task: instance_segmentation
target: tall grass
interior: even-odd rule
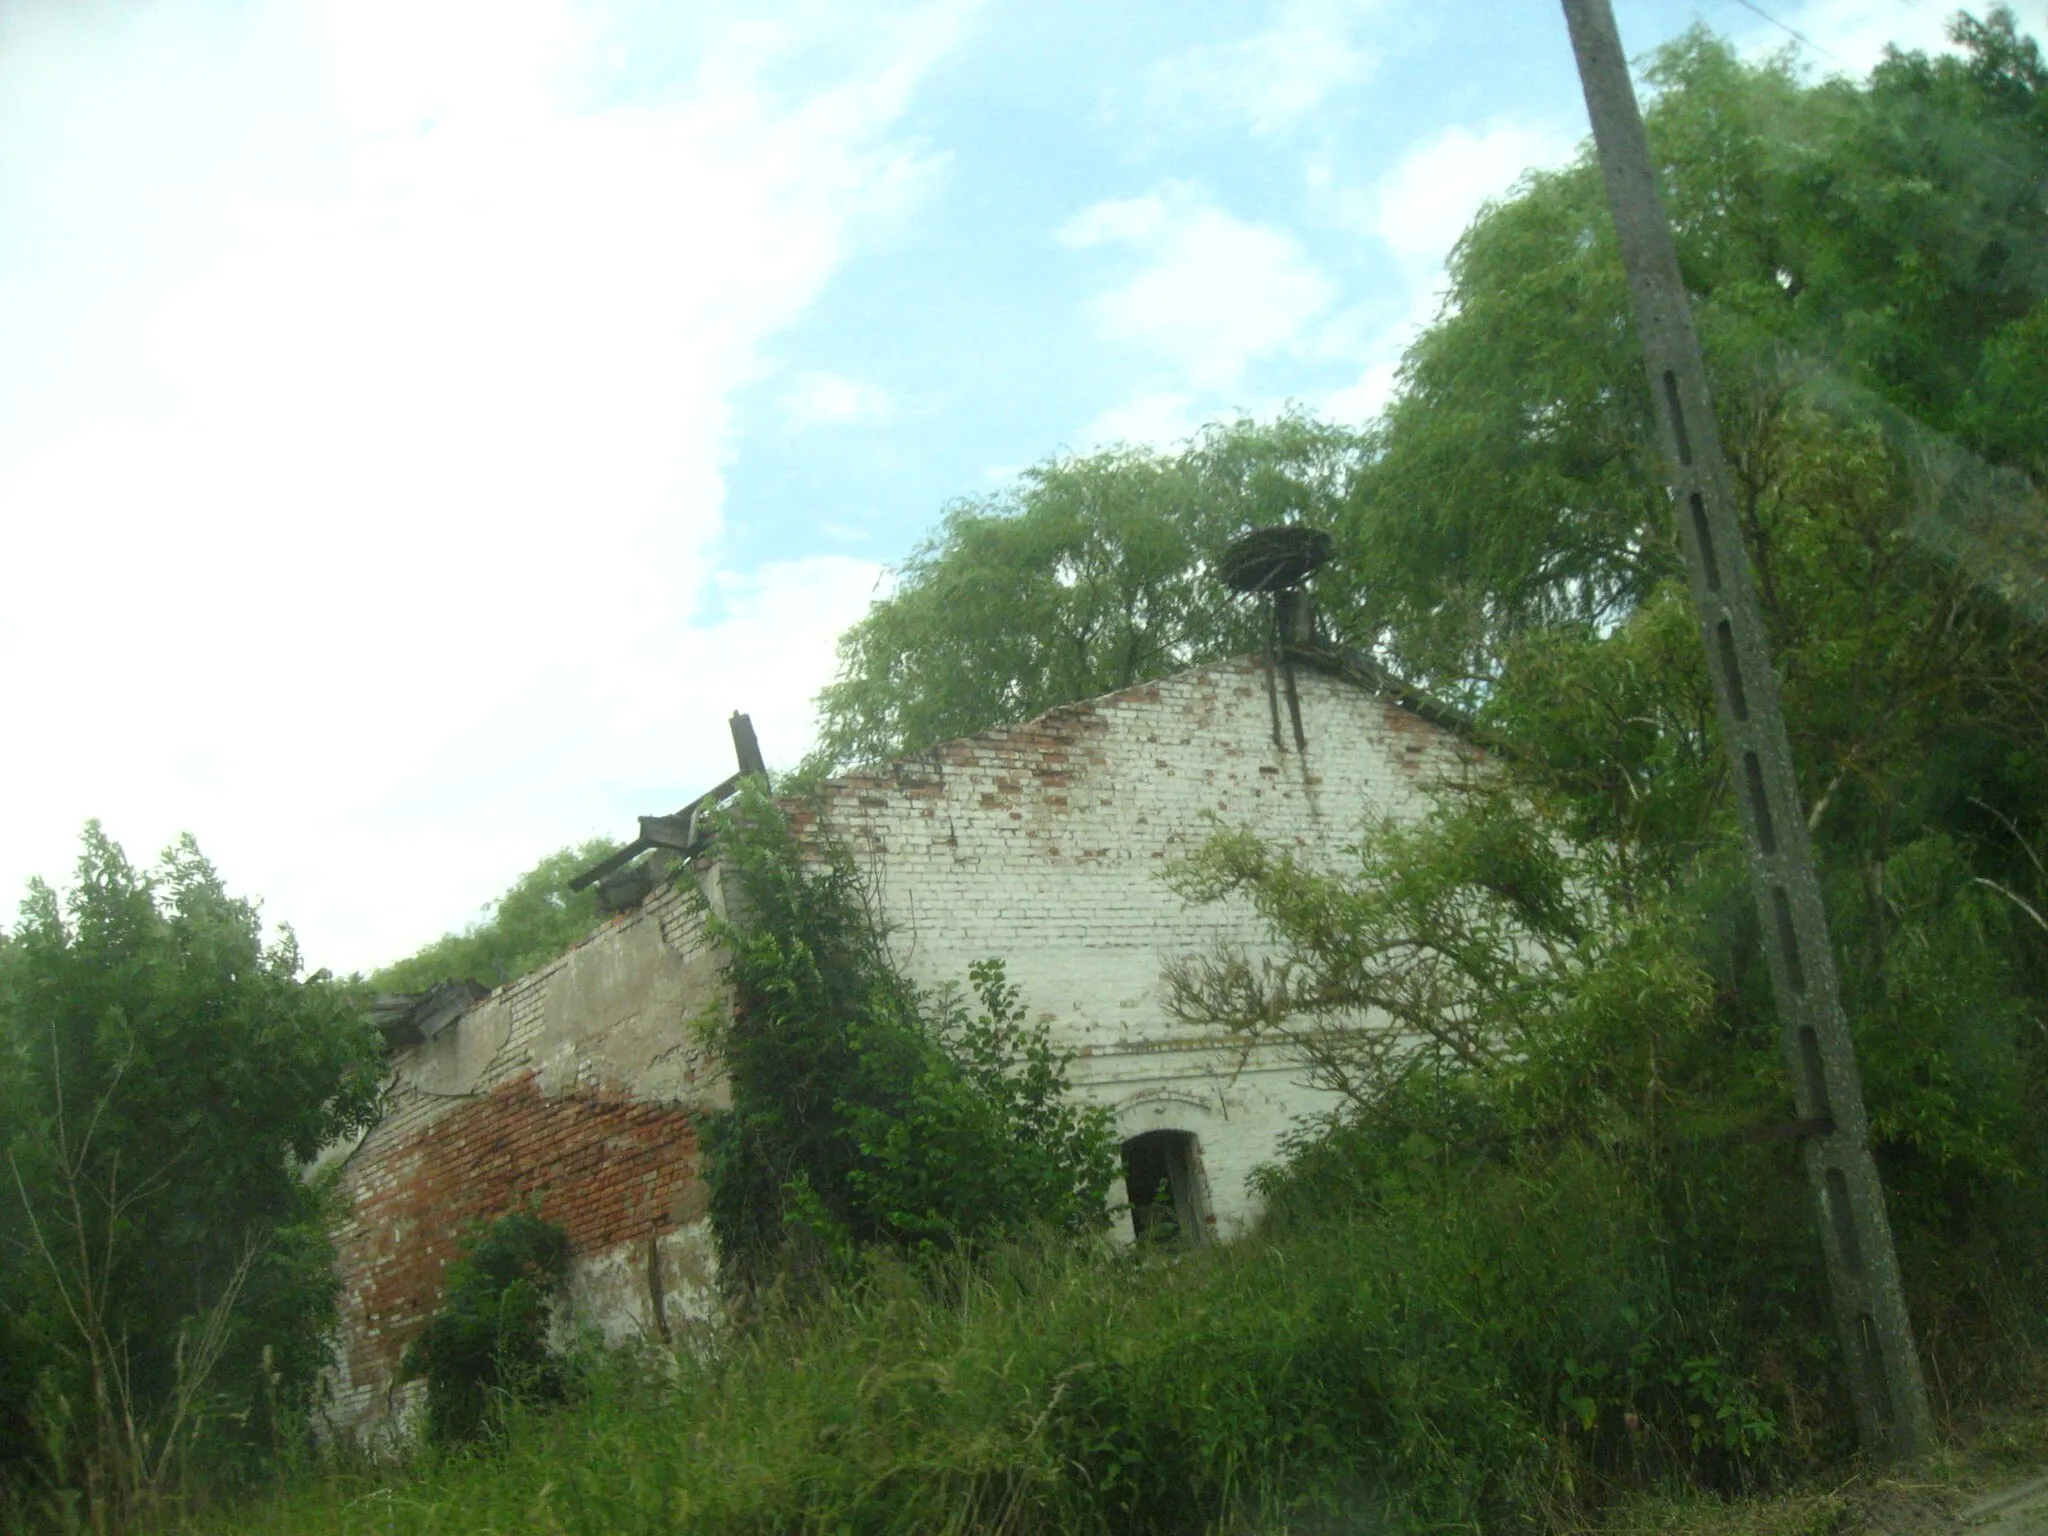
[[[1820,1393],[1825,1361],[1779,1360],[1782,1337],[1720,1338],[1744,1320],[1740,1302],[1691,1295],[1671,1250],[1688,1239],[1615,1159],[1578,1153],[1551,1159],[1539,1176],[1496,1162],[1446,1172],[1444,1188],[1301,1215],[1297,1187],[1266,1234],[1226,1248],[1110,1250],[1045,1240],[945,1268],[878,1262],[859,1282],[676,1349],[595,1359],[572,1409],[515,1414],[487,1447],[380,1473],[328,1473],[205,1528],[302,1536],[509,1532],[1127,1532],[1552,1529],[1581,1522],[1603,1497],[1630,1486],[1757,1487],[1779,1470],[1843,1448]]]
[[[421,1465],[410,1478],[332,1477],[290,1490],[219,1528],[305,1533],[717,1531],[721,1532],[1176,1531],[1302,1514],[1458,1524],[1516,1499],[1542,1444],[1473,1349],[1444,1338],[1399,1297],[1401,1267],[1371,1253],[1363,1231],[1333,1229],[1318,1239],[1219,1250],[1112,1255],[1053,1244],[1019,1246],[973,1269],[923,1270],[880,1264],[860,1283],[694,1349],[604,1359],[592,1368],[581,1404],[569,1413],[515,1415],[493,1447]]]

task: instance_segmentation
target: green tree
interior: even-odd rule
[[[1446,311],[1415,344],[1342,528],[1384,656],[1468,705],[1489,766],[1442,791],[1437,815],[1421,828],[1367,827],[1351,867],[1312,870],[1240,833],[1220,836],[1179,877],[1186,895],[1248,899],[1269,922],[1273,952],[1188,957],[1170,977],[1183,1016],[1288,1050],[1349,1107],[1271,1183],[1282,1209],[1346,1188],[1369,1208],[1452,1222],[1506,1193],[1550,1222],[1610,1214],[1635,1234],[1611,1256],[1623,1289],[1659,1298],[1662,1338],[1630,1328],[1543,1360],[1533,1408],[1570,1401],[1590,1432],[1622,1415],[1725,1427],[1713,1455],[1764,1455],[1798,1404],[1801,1336],[1821,1330],[1810,1214],[1790,1199],[1786,1146],[1754,1133],[1793,1114],[1691,601],[1683,589],[1630,312],[1594,162],[1587,156],[1487,209],[1458,245]],[[2048,781],[2039,747],[2048,712],[2048,611],[2038,602],[2042,529],[2038,338],[2048,275],[2048,151],[2040,54],[1997,12],[1955,23],[1959,57],[1892,56],[1864,83],[1802,84],[1783,62],[1749,66],[1701,32],[1656,57],[1649,124],[1701,328],[1787,714],[1912,1303],[1948,1390],[2010,1379],[2048,1296],[2048,1154],[2034,1129],[2046,1108]]]
[[[939,530],[901,567],[896,588],[840,639],[840,677],[820,694],[821,756],[828,769],[895,755],[1164,674],[1203,659],[1242,652],[1262,642],[1248,609],[1230,603],[1209,574],[1210,563],[1233,535],[1255,526],[1284,521],[1331,522],[1363,460],[1359,435],[1298,412],[1263,423],[1244,421],[1210,427],[1175,454],[1123,447],[1053,459],[1025,471],[1013,491],[949,507]]]
[[[2004,464],[2037,471],[2048,449],[2039,399],[2042,305],[2048,294],[2048,208],[2037,191],[2048,172],[2048,73],[2006,10],[1957,20],[1958,56],[1893,55],[1864,83],[1802,84],[1786,60],[1747,65],[1719,40],[1697,30],[1654,56],[1647,126],[1707,351],[1723,433],[1752,526],[1786,466],[1784,416],[1826,383],[1867,422],[1904,421]],[[1389,651],[1408,676],[1474,698],[1494,679],[1513,635],[1554,623],[1613,624],[1677,571],[1641,360],[1597,167],[1588,147],[1569,168],[1536,174],[1474,221],[1454,251],[1443,313],[1413,346],[1340,533]]]
[[[336,1298],[322,1192],[299,1172],[327,1143],[374,1119],[381,1053],[348,993],[323,973],[306,976],[288,928],[266,945],[256,904],[230,895],[188,837],[171,847],[153,873],[138,872],[94,824],[87,827],[74,885],[64,894],[32,882],[17,928],[0,940],[0,1245],[0,1338],[11,1354],[0,1380],[31,1395],[5,1406],[35,1430],[41,1453],[4,1469],[17,1486],[43,1478],[82,1489],[102,1517],[162,1492],[196,1451],[221,1464],[265,1445],[308,1407]]]
[[[732,1107],[706,1118],[706,1170],[723,1283],[742,1292],[780,1274],[845,1263],[870,1244],[923,1253],[977,1249],[1034,1227],[1085,1233],[1105,1224],[1118,1155],[1108,1112],[1067,1097],[1068,1055],[1056,1051],[1043,1024],[1032,1022],[995,961],[973,967],[978,1012],[953,993],[922,991],[897,971],[851,851],[825,835],[799,840],[779,806],[752,783],[719,817],[718,846],[726,915],[712,917],[734,994],[731,1013],[706,1024],[730,1082]]]
[[[418,951],[375,972],[367,980],[380,991],[419,992],[449,980],[474,980],[494,986],[513,980],[560,955],[589,934],[602,920],[595,886],[576,893],[567,887],[574,875],[617,850],[618,843],[601,837],[553,852],[520,877],[487,907],[485,918],[459,932],[444,935]]]
[[[1850,1004],[1878,1042],[1922,1038],[1898,1006],[1928,889],[1970,912],[2002,900],[2019,929],[1927,952],[1970,956],[1990,942],[2005,958],[1962,965],[1948,995],[1977,998],[1984,1036],[1947,1040],[1927,1080],[2002,1053],[2016,997],[2042,995],[2045,978],[2026,903],[2048,819],[2048,784],[2036,745],[2048,710],[2048,631],[2008,578],[1952,535],[1996,516],[2036,531],[2000,548],[2026,559],[2048,519],[2025,470],[2043,452],[2023,413],[1986,420],[1987,379],[2022,394],[2048,273],[2046,75],[2037,51],[1999,11],[1955,23],[1958,57],[1891,56],[1867,81],[1804,86],[1782,61],[1751,66],[1697,31],[1656,56],[1649,124],[1704,335],[1804,792],[1835,903]],[[1725,878],[1733,833],[1715,722],[1659,476],[1637,349],[1595,167],[1586,158],[1487,209],[1459,243],[1446,312],[1415,344],[1345,529],[1387,649],[1413,674],[1465,693],[1482,734],[1529,803],[1559,834],[1615,862],[1608,890],[1689,908]],[[1746,895],[1738,881],[1716,898],[1698,950],[1725,997],[1760,1006]],[[1920,1022],[1951,1014],[1925,993]]]

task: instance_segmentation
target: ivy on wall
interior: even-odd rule
[[[766,789],[750,784],[722,815],[717,842],[724,912],[706,909],[709,927],[724,949],[732,1010],[703,1024],[729,1075],[732,1108],[705,1117],[704,1144],[711,1217],[727,1288],[744,1292],[774,1277],[842,1264],[872,1244],[918,1253],[971,1251],[1030,1227],[1088,1233],[1108,1221],[1107,1193],[1120,1164],[1109,1112],[1068,1098],[1069,1054],[1057,1051],[994,959],[971,967],[972,1002],[953,989],[932,992],[915,986],[892,964],[874,900],[848,847],[828,837],[800,840]]]

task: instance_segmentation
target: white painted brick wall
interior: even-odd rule
[[[1368,817],[1419,818],[1428,808],[1427,785],[1458,768],[1460,747],[1448,733],[1354,686],[1302,668],[1297,678],[1308,749],[1297,752],[1282,704],[1282,746],[1275,746],[1265,675],[1255,663],[1208,667],[954,743],[826,788],[825,819],[859,854],[878,890],[899,964],[923,984],[965,984],[972,961],[999,957],[1034,1013],[1052,1022],[1058,1041],[1081,1054],[1073,1069],[1077,1091],[1115,1110],[1123,1135],[1170,1127],[1200,1138],[1212,1210],[1224,1234],[1240,1230],[1257,1210],[1245,1180],[1299,1118],[1328,1106],[1271,1054],[1241,1064],[1237,1053],[1197,1039],[1164,1012],[1161,968],[1173,957],[1236,943],[1258,952],[1266,934],[1245,903],[1189,906],[1160,877],[1220,826],[1246,826],[1324,866],[1339,867]]]

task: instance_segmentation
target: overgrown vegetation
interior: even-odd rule
[[[1033,1227],[1083,1234],[1101,1227],[1118,1158],[1107,1112],[1073,1103],[1067,1096],[1066,1064],[994,960],[972,968],[978,1013],[954,993],[931,994],[910,984],[893,965],[871,898],[849,848],[819,833],[802,842],[760,784],[749,783],[718,821],[719,877],[727,911],[710,915],[733,994],[730,1014],[705,1021],[731,1087],[732,1106],[705,1121],[706,1172],[724,1283],[737,1292],[829,1264],[843,1272],[874,1244],[926,1255],[974,1251]]]
[[[369,1122],[377,1107],[379,1049],[345,992],[323,973],[305,976],[289,929],[265,944],[256,906],[230,895],[188,838],[170,849],[154,872],[139,872],[95,825],[87,827],[74,883],[66,893],[32,882],[16,928],[0,937],[0,1471],[0,1516],[107,1527],[144,1514],[192,1480],[217,1486],[247,1476],[272,1448],[303,1433],[337,1289],[322,1185],[299,1172],[327,1141]]]
[[[515,979],[559,956],[586,936],[603,920],[594,886],[579,892],[568,889],[569,879],[617,850],[617,842],[599,837],[549,854],[488,905],[485,917],[461,931],[441,936],[414,954],[380,969],[368,978],[368,984],[384,992],[418,992],[450,980],[473,980],[494,987]]]
[[[1676,561],[1596,175],[1584,164],[1533,183],[1470,230],[1453,265],[1456,307],[1412,353],[1356,536],[1391,540],[1387,654],[1462,694],[1492,758],[1421,827],[1368,827],[1352,869],[1314,870],[1243,835],[1220,835],[1179,878],[1185,895],[1250,899],[1280,942],[1277,956],[1191,956],[1171,977],[1181,1016],[1283,1048],[1347,1104],[1272,1185],[1277,1208],[1324,1212],[1347,1198],[1389,1219],[1459,1226],[1482,1218],[1583,1229],[1588,1260],[1570,1324],[1547,1321],[1559,1298],[1510,1261],[1494,1262],[1488,1313],[1515,1318],[1511,1398],[1542,1421],[1546,1404],[1574,1404],[1580,1496],[1658,1468],[1709,1488],[1741,1487],[1845,1450],[1823,1288],[1792,1142],[1770,1138],[1795,1117],[1689,598],[1669,577]],[[2048,634],[2020,564],[1989,580],[1977,540],[2006,529],[2008,559],[2046,527],[2039,486],[1968,458],[1969,398],[2048,293],[2048,210],[2007,183],[2010,155],[2044,163],[2048,74],[2005,16],[1959,26],[1962,59],[1890,61],[1867,88],[1804,88],[1697,35],[1661,55],[1653,122],[1716,367],[1718,395],[1827,896],[1881,1166],[1938,1407],[1951,1413],[2006,1390],[2038,1359],[2048,1301],[2048,967],[2048,777]],[[1917,274],[1880,316],[1852,313],[1903,252],[1900,202],[1963,228],[1978,267]],[[1799,165],[1832,156],[1848,179],[1820,196]],[[2012,435],[1979,444],[2032,468]],[[1426,519],[1392,496],[1433,497]]]
[[[735,1011],[708,1024],[732,1075],[733,1109],[706,1129],[715,1224],[741,1320],[672,1353],[599,1362],[576,1413],[540,1414],[485,1389],[460,1401],[500,1409],[490,1455],[311,1485],[250,1516],[250,1528],[322,1531],[1580,1529],[1629,1497],[1724,1498],[1840,1464],[1848,1433],[1772,1014],[1691,615],[1681,590],[1635,342],[1595,165],[1586,155],[1485,210],[1454,254],[1448,306],[1411,352],[1388,415],[1362,432],[1295,417],[1215,428],[1176,455],[1125,450],[1048,462],[1003,500],[959,506],[842,648],[843,676],[823,698],[827,765],[913,748],[1251,644],[1206,585],[1205,563],[1242,526],[1300,517],[1334,528],[1339,561],[1317,580],[1331,631],[1471,713],[1490,760],[1421,826],[1364,828],[1354,868],[1318,870],[1227,832],[1177,875],[1188,897],[1249,899],[1272,926],[1276,956],[1191,956],[1170,979],[1186,1018],[1286,1052],[1345,1102],[1263,1179],[1270,1214],[1256,1238],[1223,1250],[1111,1252],[1090,1244],[1114,1161],[1104,1125],[1065,1103],[1064,1063],[994,967],[975,972],[975,1002],[919,994],[892,968],[852,858],[749,792],[720,830]],[[1650,127],[1700,317],[1794,739],[1915,1320],[1945,1424],[1997,1400],[2048,1402],[2048,763],[2042,476],[2048,472],[2048,70],[2005,13],[1958,21],[1955,57],[1894,56],[1866,82],[1811,85],[1696,32],[1657,56]],[[530,1331],[543,1270],[479,1289],[447,1354],[481,1381],[497,1314]],[[0,1390],[36,1398],[44,1309],[1,1313]]]
[[[560,1227],[528,1212],[514,1212],[494,1220],[446,1271],[439,1306],[402,1358],[405,1378],[424,1378],[427,1387],[426,1432],[430,1441],[443,1446],[462,1444],[502,1426],[506,1413],[516,1404],[560,1401],[564,1391],[563,1366],[548,1342],[553,1306],[565,1281],[571,1256],[567,1236]]]
[[[1756,1437],[1745,1400],[1711,1357],[1660,1391],[1697,1405],[1698,1428],[1678,1415],[1631,1433],[1625,1421],[1585,1423],[1583,1399],[1610,1390],[1598,1382],[1546,1395],[1552,1365],[1597,1366],[1633,1307],[1654,1338],[1670,1324],[1652,1295],[1603,1269],[1633,1238],[1625,1223],[1584,1218],[1602,1207],[1534,1195],[1506,1181],[1450,1219],[1350,1203],[1246,1244],[1165,1256],[1139,1249],[1110,1259],[1065,1245],[1009,1247],[941,1272],[886,1262],[799,1310],[772,1310],[710,1350],[601,1362],[572,1413],[513,1416],[490,1458],[441,1462],[422,1477],[338,1476],[298,1489],[223,1529],[343,1536],[538,1529],[588,1536],[665,1532],[1052,1533],[1519,1530],[1588,1529],[1589,1466],[1612,1436],[1628,1445],[1619,1481],[1658,1496],[1666,1516],[1687,1485],[1659,1480],[1673,1466],[1707,1461],[1741,1487],[1736,1454],[1707,1448]],[[1784,1428],[1771,1451],[1787,1461],[1822,1428],[1812,1415]],[[1687,1518],[1641,1529],[1690,1530],[1717,1502],[1692,1493]],[[2047,1416],[2015,1455],[2048,1451]]]

